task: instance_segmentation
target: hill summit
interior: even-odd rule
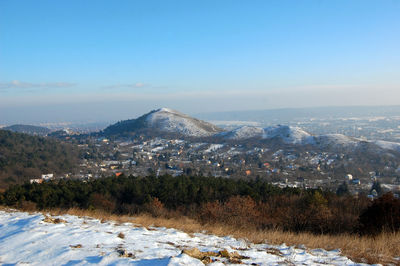
[[[221,129],[214,125],[168,108],[159,108],[161,109],[154,110],[136,119],[133,119],[121,121],[106,128],[103,132],[106,135],[117,135],[133,133],[146,133],[144,132],[159,133],[176,134],[189,137],[206,137],[211,136],[222,131]]]

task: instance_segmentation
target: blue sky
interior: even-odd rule
[[[73,105],[75,116],[92,121],[130,118],[161,106],[166,106],[188,113],[198,113],[204,111],[261,109],[335,105],[400,105],[400,1],[337,0],[291,1],[221,1],[66,1],[0,0],[0,122],[22,119],[28,111],[31,116],[43,116],[44,120],[71,120],[67,107]],[[50,111],[53,116],[45,117]]]

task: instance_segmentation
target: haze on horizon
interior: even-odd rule
[[[190,114],[205,112],[301,107],[373,105],[400,105],[400,2],[389,0],[322,1],[318,0],[298,1],[114,1],[22,1],[2,0],[0,4],[0,123],[51,121],[102,121],[132,118],[157,108],[165,106]]]

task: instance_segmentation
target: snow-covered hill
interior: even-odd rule
[[[146,118],[148,126],[159,130],[168,132],[181,134],[187,136],[198,136],[196,137],[210,136],[217,133],[221,131],[218,127],[209,123],[191,117],[187,115],[171,109],[167,108],[162,108],[148,114]]]
[[[243,126],[230,131],[220,133],[217,135],[225,139],[242,141],[249,139],[270,140],[275,139],[281,141],[286,144],[307,145],[313,145],[316,147],[324,149],[338,149],[336,148],[353,149],[358,147],[362,144],[376,145],[376,149],[391,150],[400,152],[400,143],[376,140],[377,141],[370,141],[346,136],[341,134],[312,135],[298,127],[287,126],[283,125],[278,125],[265,128],[250,126]]]
[[[339,250],[327,251],[320,249],[311,250],[283,245],[275,246],[264,244],[255,244],[229,237],[220,237],[198,233],[190,235],[174,229],[158,228],[143,228],[130,223],[119,224],[112,222],[102,222],[96,219],[88,218],[81,218],[69,215],[60,216],[58,223],[51,223],[51,218],[44,222],[45,217],[41,214],[30,214],[22,212],[10,212],[0,211],[0,263],[16,265],[166,265],[204,265],[202,261],[194,257],[192,251],[203,252],[208,251],[210,258],[214,261],[212,265],[221,265],[241,262],[247,265],[360,265],[341,255]]]
[[[174,110],[167,108],[162,108],[160,109],[154,110],[136,119],[122,121],[108,127],[104,131],[105,134],[111,135],[142,131],[147,131],[163,133],[169,133],[193,137],[205,137],[213,135],[223,131],[214,125],[194,118]]]
[[[103,132],[106,135],[121,135],[139,132],[162,137],[166,134],[178,135],[184,137],[210,137],[224,140],[245,141],[251,139],[257,139],[265,141],[280,141],[284,144],[305,145],[313,145],[318,148],[327,149],[354,149],[362,145],[360,144],[376,145],[376,150],[392,150],[400,152],[400,143],[389,142],[385,141],[368,141],[350,137],[340,134],[313,135],[298,127],[283,125],[270,126],[265,128],[253,126],[243,126],[229,131],[225,131],[210,123],[190,117],[190,116],[168,108],[161,108],[150,112],[136,119],[126,120],[117,123],[106,128]]]
[[[278,139],[282,141],[287,144],[310,144],[314,143],[314,139],[311,135],[300,128],[282,125],[278,125],[265,128],[250,126],[245,126],[235,129],[231,131],[219,134],[227,139],[240,140],[252,138],[267,139]]]
[[[340,134],[328,134],[324,135],[314,136],[315,143],[318,147],[324,149],[336,148],[349,149],[347,150],[354,149],[360,147],[364,147],[369,146],[371,151],[379,152],[384,151],[393,151],[400,152],[400,143],[386,141],[376,140],[368,140],[351,137]]]
[[[345,148],[356,147],[361,141],[362,140],[346,136],[342,134],[327,134],[325,135],[320,135],[315,137],[315,143],[322,148],[345,147]]]
[[[400,152],[400,143],[391,142],[387,141],[377,140],[378,141],[373,141],[373,143],[380,147],[380,148],[388,150],[393,150],[399,152]]]
[[[282,140],[284,143],[291,144],[310,144],[314,143],[314,139],[313,138],[310,134],[298,127],[287,126],[281,125],[277,125],[279,126],[274,126],[265,128],[263,138],[266,139],[278,138]]]
[[[233,130],[225,132],[220,133],[219,136],[221,136],[227,139],[238,140],[254,138],[260,138],[262,137],[264,133],[264,129],[260,127],[250,126],[243,126]]]

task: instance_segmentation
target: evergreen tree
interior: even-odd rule
[[[336,193],[339,197],[340,196],[348,195],[349,193],[349,191],[348,186],[346,182],[344,182],[340,185],[339,186],[337,190],[336,189]]]
[[[375,181],[372,186],[370,192],[370,193],[374,192],[372,191],[375,190],[378,196],[381,196],[383,192],[379,181]]]

